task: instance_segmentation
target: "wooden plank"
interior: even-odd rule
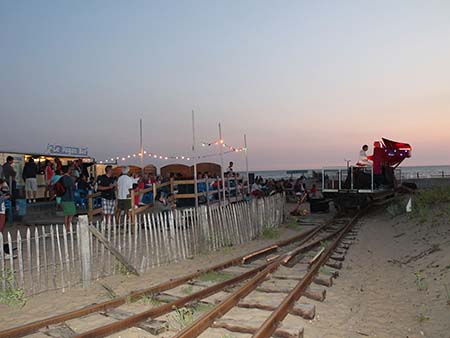
[[[182,199],[195,198],[195,194],[176,194],[176,198],[178,199]],[[199,192],[198,195],[198,197],[206,195],[205,194],[205,192]]]
[[[10,254],[9,258],[10,264],[10,270],[12,278],[12,285],[16,286],[16,281],[14,265],[14,258],[13,251],[12,238],[10,233],[9,231],[7,235],[8,241],[9,252]]]
[[[69,253],[68,242],[67,231],[65,226],[62,227],[63,233],[64,255],[65,261],[65,266],[67,273],[67,280],[68,286],[70,289],[71,285],[71,275],[70,262]]]
[[[28,278],[29,280],[31,293],[34,293],[34,288],[32,270],[32,261],[31,242],[31,233],[30,228],[27,228],[26,236],[27,252],[28,272]]]
[[[24,289],[24,269],[23,260],[22,245],[22,241],[20,231],[17,231],[17,247],[18,255],[19,275],[19,288]],[[1,241],[0,240],[0,245],[2,245]]]
[[[115,219],[112,223],[114,224],[108,224],[107,229],[107,238],[110,243],[112,239],[112,230],[115,226]],[[106,261],[107,268],[107,272],[109,276],[111,273],[111,254],[108,250],[107,252],[107,263]],[[115,245],[114,240],[112,242],[113,245]]]
[[[61,282],[62,286],[62,292],[65,292],[65,284],[64,267],[64,263],[62,255],[62,251],[60,238],[59,233],[59,227],[57,224],[55,228],[56,236],[56,240],[58,249],[58,253],[60,265]]]
[[[129,271],[139,277],[139,273],[117,249],[92,225],[88,225],[88,228],[91,233],[113,254],[127,269]]]
[[[52,224],[50,227],[51,246],[52,262],[53,271],[52,278],[53,283],[53,287],[55,290],[57,286],[56,281],[56,251],[55,244],[54,229]]]
[[[48,269],[47,248],[47,236],[46,231],[44,226],[42,226],[41,229],[43,241],[43,252],[44,268],[45,290],[48,290],[48,282],[49,278]]]
[[[81,257],[82,275],[83,287],[86,288],[90,286],[90,282],[92,274],[91,267],[91,250],[90,243],[89,222],[86,216],[79,216],[80,233],[79,233],[81,245],[80,249],[81,249],[80,253]]]
[[[34,234],[35,238],[35,245],[36,257],[37,277],[37,291],[38,293],[41,289],[41,283],[40,264],[40,259],[39,240],[39,236],[38,229],[36,226]]]

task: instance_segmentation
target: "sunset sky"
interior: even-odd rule
[[[191,155],[191,109],[196,111],[198,142],[218,139],[217,123],[222,123],[225,142],[237,146],[243,146],[243,133],[247,134],[251,169],[296,169],[345,164],[344,159],[356,161],[361,145],[385,137],[413,145],[413,156],[406,165],[450,164],[450,1],[147,1],[4,1],[0,1],[0,151],[43,152],[49,143],[89,147],[89,154],[99,160],[137,152],[139,145],[139,119],[143,117],[145,150],[164,155]],[[242,153],[224,157],[235,162],[239,170],[244,166]],[[217,148],[203,149],[200,154],[217,153]]]

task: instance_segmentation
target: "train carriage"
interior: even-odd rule
[[[398,184],[397,177],[401,178],[399,166],[405,159],[411,157],[412,148],[409,144],[382,138],[382,141],[375,142],[374,155],[367,157],[372,161],[370,165],[363,166],[359,165],[344,167],[326,167],[322,168],[322,191],[325,197],[333,199],[335,206],[339,209],[359,208],[374,200],[380,200],[393,195]]]

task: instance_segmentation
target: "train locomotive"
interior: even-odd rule
[[[397,177],[401,179],[400,171],[398,167],[405,159],[411,157],[412,148],[409,144],[382,138],[382,140],[374,142],[374,154],[368,157],[372,164],[363,166],[359,165],[350,165],[346,167],[324,167],[322,170],[322,191],[325,197],[333,200],[335,207],[340,210],[359,208],[363,207],[372,201],[385,199],[393,195],[398,185]]]

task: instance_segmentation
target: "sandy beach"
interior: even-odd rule
[[[426,220],[405,214],[394,217],[388,213],[386,207],[378,207],[361,220],[358,235],[348,252],[339,276],[332,287],[327,288],[327,296],[324,302],[313,302],[316,306],[316,318],[299,322],[304,328],[305,337],[410,337],[450,337],[450,295],[445,287],[450,287],[450,226],[447,206],[443,205],[434,209]],[[108,286],[118,295],[124,295],[131,291],[148,287],[178,276],[221,262],[273,243],[275,240],[257,240],[238,247],[228,248],[176,264],[160,267],[140,277],[118,275],[95,281],[91,289],[74,288],[64,293],[57,291],[43,293],[30,298],[23,308],[10,308],[5,305],[0,305],[0,329],[5,329],[82,307],[86,305],[108,300],[108,294],[102,285]],[[287,238],[307,227],[295,230],[283,228],[279,239]],[[117,336],[126,337],[139,337],[139,331],[131,329]]]

